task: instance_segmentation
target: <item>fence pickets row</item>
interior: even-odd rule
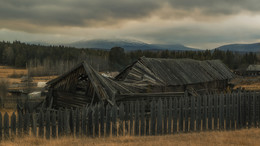
[[[57,111],[50,111],[35,113],[28,113],[22,114],[20,110],[17,116],[14,112],[9,118],[8,112],[3,115],[0,112],[0,129],[3,129],[0,133],[0,139],[5,138],[7,139],[14,136],[32,135],[48,139],[71,135],[75,137],[86,136],[92,137],[115,136],[136,135],[134,136],[173,134],[187,132],[213,130],[234,130],[244,128],[259,127],[260,123],[260,97],[258,93],[252,92],[248,92],[240,93],[224,94],[217,94],[194,97],[192,96],[186,96],[179,98],[175,97],[169,98],[160,98],[157,100],[154,99],[148,102],[143,100],[139,100],[132,102],[121,103],[118,105],[111,106],[109,103],[106,107],[102,104],[98,104],[90,107],[84,107],[80,109],[61,109]]]

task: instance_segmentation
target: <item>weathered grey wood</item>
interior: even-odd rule
[[[140,132],[141,130],[141,135],[142,137],[145,133],[145,102],[143,99],[141,102],[141,127]]]
[[[33,112],[32,115],[31,119],[31,123],[32,135],[36,137],[37,135],[37,117],[35,112]]]
[[[138,99],[135,103],[135,131],[134,129],[135,136],[139,136],[139,102]]]
[[[256,93],[254,90],[252,100],[253,100],[252,103],[252,122],[254,127],[257,127],[256,120],[256,116],[255,118],[256,114]]]
[[[74,118],[75,117],[74,113],[75,113],[73,109],[71,108],[69,112],[70,113],[69,120],[70,132],[71,136],[74,136],[74,131],[75,133],[74,129],[75,125]]]
[[[236,121],[235,116],[235,108],[236,110],[235,103],[235,98],[236,94],[232,93],[231,96],[230,112],[231,129],[234,130],[235,130],[235,119]]]
[[[100,136],[102,136],[103,138],[104,134],[104,121],[105,123],[104,118],[105,114],[105,110],[103,102],[99,105],[99,109],[100,121]]]
[[[219,111],[219,107],[218,109],[219,103],[219,95],[216,95],[215,93],[214,98],[214,130],[217,130],[218,129],[218,125],[219,113],[218,115]]]
[[[95,137],[99,137],[99,114],[98,105],[95,105],[93,112],[94,127],[95,128],[94,131],[94,135]]]
[[[198,131],[198,133],[201,129],[201,96],[197,96],[197,103],[196,118],[196,131]]]
[[[23,128],[24,132],[25,135],[29,135],[29,131],[30,121],[30,116],[28,112],[26,112],[24,118],[24,130]]]
[[[179,132],[183,132],[183,120],[184,114],[183,110],[184,106],[184,100],[182,96],[179,100],[179,131],[177,132],[181,133]]]
[[[46,113],[46,119],[45,117],[46,121],[46,128],[45,126],[46,130],[45,133],[46,139],[50,139],[50,112],[48,109]]]
[[[69,134],[69,114],[70,116],[68,109],[65,109],[64,113],[63,111],[64,117],[63,115],[64,123],[63,127],[64,126],[63,130],[64,128],[64,133],[67,137]]]
[[[110,136],[110,129],[111,125],[110,127],[111,117],[111,107],[109,103],[106,107],[106,136]]]
[[[177,111],[178,111],[177,107],[178,109],[178,100],[176,96],[174,99],[173,105],[174,103],[173,112],[173,134],[177,133],[178,129],[177,128],[178,114]]]
[[[130,103],[130,135],[133,135],[133,119],[134,109],[134,105],[132,101]]]
[[[84,107],[82,110],[82,111],[81,115],[82,114],[81,118],[82,116],[81,121],[81,127],[82,135],[86,136],[87,134],[87,111],[85,110],[88,110]]]
[[[124,112],[124,104],[121,102],[119,106],[119,119],[120,117],[119,123],[119,127],[118,132],[119,130],[119,135],[123,136],[123,130],[124,124],[123,126],[124,122],[123,123],[124,119],[124,115],[125,117]]]
[[[39,134],[38,132],[39,137],[43,138],[44,136],[44,115],[42,109],[39,114],[39,119],[38,117],[39,121],[39,131],[38,129]]]
[[[256,123],[258,128],[260,125],[259,126],[260,122],[259,123],[260,120],[260,104],[259,100],[260,102],[259,93],[256,93]]]
[[[212,123],[212,112],[213,114],[212,109],[212,105],[213,95],[211,94],[209,95],[208,96],[208,130],[213,130]]]
[[[87,113],[87,136],[92,137],[93,137],[93,121],[92,114],[93,116],[93,111],[92,107],[89,107],[86,113]]]
[[[222,93],[219,98],[220,102],[219,107],[219,129],[222,130],[224,129],[224,97],[223,93]]]
[[[225,111],[226,117],[226,130],[230,130],[230,98],[231,98],[230,94],[227,94],[226,99],[226,113]]]
[[[247,103],[246,108],[246,121],[248,125],[247,124],[248,128],[251,128],[252,124],[251,117],[252,117],[251,112],[251,101],[252,103],[251,98],[251,93],[252,92],[248,91],[246,99]]]
[[[51,127],[52,133],[52,138],[56,138],[56,112],[52,112],[51,117],[51,121],[52,125]]]
[[[12,136],[16,136],[16,116],[14,112],[13,113],[11,117],[11,134]],[[2,122],[1,120],[0,122]]]
[[[203,127],[202,127],[204,131],[207,130],[207,97],[205,94],[203,97],[203,111],[202,109],[203,113],[203,124],[202,122]]]
[[[164,105],[163,103],[163,134],[167,134],[167,119],[168,115],[167,112],[168,114],[167,105],[168,107],[167,103],[167,101],[166,97],[163,101]]]
[[[7,112],[5,112],[4,117],[4,135],[5,139],[8,139],[9,137],[9,116]],[[2,123],[2,120],[1,121]],[[1,130],[2,132],[2,129]]]
[[[111,113],[112,119],[112,134],[113,136],[117,136],[117,124],[116,126],[117,120],[117,106],[115,103],[114,106],[112,108],[112,115]]]
[[[59,137],[63,136],[63,114],[61,110],[62,109],[59,109],[58,114],[58,135]]]
[[[153,99],[151,103],[151,110],[150,108],[151,114],[151,135],[155,135],[155,130],[156,126],[155,128],[156,124],[156,112],[155,107],[156,109],[155,104],[155,100]]]
[[[172,110],[173,106],[173,101],[171,97],[169,100],[168,115],[168,134],[171,134],[172,132],[172,120],[173,108]]]
[[[157,104],[157,116],[156,114],[157,118],[157,134],[162,135],[162,111],[163,113],[162,108],[162,100],[160,97]]]
[[[23,122],[23,116],[20,110],[19,109],[18,116],[18,136],[22,136]]]
[[[195,130],[194,126],[195,116],[195,97],[193,96],[191,96],[191,109],[190,114],[191,112],[190,117],[190,131],[194,131]]]
[[[239,129],[242,128],[242,122],[243,124],[242,119],[243,112],[242,107],[242,94],[240,90],[238,93],[239,94],[238,103],[238,118],[237,127],[235,128]]]
[[[124,118],[125,122],[125,130],[126,132],[125,133],[126,135],[129,134],[129,118],[130,114],[129,116],[130,111],[129,113],[130,109],[129,102],[126,102],[125,109],[125,120]]]
[[[76,137],[79,137],[80,133],[80,112],[78,107],[76,110],[76,126],[75,124],[76,130]]]
[[[188,96],[185,96],[184,99],[185,103],[184,104],[184,109],[185,123],[185,132],[188,132],[189,128],[188,130],[189,126],[188,128],[189,116],[189,101]]]
[[[146,135],[150,135],[150,115],[146,114],[145,116],[146,122],[145,121],[146,129],[145,128],[146,131]]]

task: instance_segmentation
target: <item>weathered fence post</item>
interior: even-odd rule
[[[75,125],[76,129],[76,137],[79,137],[80,133],[80,113],[79,108],[76,108],[76,127]]]
[[[119,129],[118,132],[119,130],[119,135],[123,136],[124,134],[124,129],[123,131],[124,123],[124,105],[121,101],[119,108],[119,116],[120,120],[119,121]]]
[[[98,105],[96,104],[94,108],[93,114],[94,126],[95,130],[94,128],[94,133],[95,135],[93,136],[98,137],[99,137],[99,114]]]
[[[39,137],[43,138],[44,136],[44,115],[42,109],[39,114],[39,119],[38,117],[39,121],[39,135],[38,133]]]
[[[198,96],[197,99],[197,108],[196,113],[197,111],[196,116],[196,131],[198,131],[198,133],[201,129],[201,96]]]
[[[251,98],[251,92],[249,91],[247,92],[246,101],[247,101],[246,108],[246,121],[248,125],[248,128],[251,128],[251,121],[252,123],[251,118],[251,101],[252,103]]]
[[[220,96],[220,100],[219,113],[219,129],[222,130],[224,129],[224,97],[223,92]]]
[[[112,115],[111,113],[112,117],[112,132],[113,136],[117,136],[117,106],[115,103],[114,106],[112,108]]]
[[[226,130],[230,130],[230,100],[231,96],[230,93],[229,94],[225,94],[227,95],[226,98],[226,113],[225,111],[226,115]]]
[[[58,114],[58,135],[60,138],[63,134],[63,114],[61,110],[62,109],[59,109]]]
[[[55,138],[56,138],[56,112],[55,111],[53,112],[52,113],[51,119],[52,123],[52,137]]]
[[[4,117],[4,135],[5,139],[8,139],[9,137],[9,116],[7,112],[5,112]],[[2,133],[2,129],[0,129],[1,131]],[[2,123],[2,120],[1,121]]]
[[[47,110],[46,115],[46,129],[45,133],[46,135],[46,139],[50,139],[50,112],[51,111]]]
[[[236,109],[235,105],[235,101],[234,98],[235,100],[234,96],[237,94],[232,93],[231,96],[230,112],[230,117],[231,125],[231,129],[234,130],[235,124],[235,107]]]
[[[23,120],[23,116],[20,110],[19,109],[18,116],[18,135],[21,136],[22,136]]]
[[[189,116],[189,99],[188,98],[190,97],[186,96],[184,97],[185,103],[184,102],[185,106],[184,109],[185,115],[184,113],[185,117],[185,132],[188,132],[189,128],[188,130]]]
[[[130,104],[130,135],[133,135],[133,116],[134,108],[133,101],[131,101]]]
[[[178,131],[177,127],[178,115],[177,110],[178,112],[178,100],[176,96],[174,99],[173,115],[173,134],[177,133],[177,129]]]
[[[74,138],[74,128],[75,126],[74,121],[74,116],[75,118],[74,113],[73,107],[72,109],[71,107],[70,114],[69,122],[71,134]]]
[[[13,113],[11,117],[11,134],[12,136],[16,136],[16,116],[14,112]],[[0,122],[2,122],[1,120]]]
[[[213,95],[211,94],[209,95],[208,96],[208,130],[212,130],[213,129],[212,122],[212,107]]]
[[[111,107],[109,103],[106,107],[106,136],[110,136],[110,129],[111,125],[110,127],[111,115]]]
[[[157,116],[156,114],[157,118],[157,134],[162,135],[162,100],[160,97],[157,104]]]
[[[155,104],[154,98],[151,103],[151,107],[150,112],[151,110],[151,135],[155,135],[155,131],[156,121],[156,115],[155,110],[156,112],[155,107],[156,109]]]
[[[125,120],[124,118],[125,122],[125,131],[126,129],[125,135],[129,134],[129,110],[130,106],[129,108],[129,102],[126,102],[125,109],[125,118],[124,116]]]
[[[81,127],[82,125],[81,129],[82,133],[81,131],[82,135],[86,136],[87,135],[87,131],[86,128],[87,130],[86,124],[87,126],[86,118],[87,120],[87,116],[86,113],[87,115],[86,110],[87,110],[86,107],[83,107],[82,110],[82,114],[81,118],[82,116],[81,123]],[[88,131],[89,133],[89,130]]]
[[[169,134],[173,133],[171,132],[172,126],[172,112],[173,114],[172,110],[173,106],[172,108],[173,104],[172,101],[173,103],[172,98],[170,98],[169,101],[168,114],[168,134]]]
[[[203,97],[203,111],[202,109],[203,113],[203,124],[202,122],[203,126],[204,127],[202,127],[204,131],[207,130],[207,98],[208,98],[205,94]]]
[[[90,106],[87,111],[87,119],[88,117],[87,122],[87,136],[93,137],[93,117],[92,119],[93,110],[91,106]]]
[[[135,136],[139,136],[139,102],[138,99],[135,103],[135,131],[134,129]]]
[[[145,102],[143,99],[141,102],[141,136],[143,136],[145,132]]]
[[[64,120],[64,126],[63,124],[64,128],[62,129],[64,129],[64,133],[67,137],[69,133],[69,113],[67,107],[64,112],[64,118],[63,116]]]
[[[183,112],[184,104],[184,99],[183,98],[185,97],[181,97],[179,100],[179,132],[178,130],[179,133],[183,132],[183,114],[184,116]]]
[[[218,118],[219,109],[218,111],[219,107],[218,109],[219,104],[218,100],[219,102],[219,95],[216,95],[215,93],[214,98],[214,130],[217,130],[218,128],[218,122],[219,116]]]
[[[36,138],[37,134],[37,117],[35,111],[32,113],[31,122],[31,129],[33,136],[35,136]]]
[[[168,115],[167,104],[167,100],[165,97],[163,107],[163,124],[164,122],[163,126],[164,132],[162,133],[167,134],[167,119]]]
[[[26,112],[24,118],[24,133],[25,135],[29,135],[29,130],[30,120],[30,116],[28,112]]]
[[[193,96],[189,97],[191,98],[191,105],[190,120],[190,131],[194,131],[194,127],[195,113],[195,97]]]
[[[102,102],[99,106],[100,121],[100,136],[104,136],[104,120],[105,112],[104,103]]]
[[[253,98],[252,105],[253,103],[252,108],[252,118],[253,126],[256,127],[257,127],[256,120],[256,93],[254,90],[253,94]]]

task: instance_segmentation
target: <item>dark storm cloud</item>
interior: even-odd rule
[[[37,0],[0,0],[1,3],[0,8],[0,21],[6,22],[1,24],[0,27],[8,27],[8,22],[15,21],[21,21],[25,23],[42,26],[69,26],[90,27],[94,27],[116,25],[128,20],[133,20],[148,19],[152,16],[156,16],[165,18],[165,15],[184,18],[187,17],[193,17],[196,19],[198,17],[191,14],[196,11],[196,14],[200,17],[208,16],[231,15],[246,11],[254,13],[259,12],[260,3],[256,0],[160,0],[162,1],[156,0],[47,0],[43,1]],[[160,11],[163,11],[165,4],[172,10],[170,14],[160,13]],[[19,24],[17,26],[19,29]]]

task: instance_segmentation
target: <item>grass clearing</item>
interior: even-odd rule
[[[97,138],[81,138],[63,137],[61,138],[48,140],[40,138],[28,137],[17,138],[9,140],[5,140],[0,143],[0,145],[4,145],[7,146],[12,145],[16,146],[31,145],[38,145],[53,146],[60,145],[64,146],[79,145],[98,145],[102,146],[105,145],[109,146],[128,145],[147,145],[151,146],[166,145],[181,145],[179,146],[188,145],[194,146],[211,145],[227,146],[234,145],[254,145],[256,146],[260,144],[260,129],[256,129],[246,129],[234,131],[215,132],[211,131],[196,133],[192,133],[160,136],[138,136],[140,137],[132,136],[117,137]]]

